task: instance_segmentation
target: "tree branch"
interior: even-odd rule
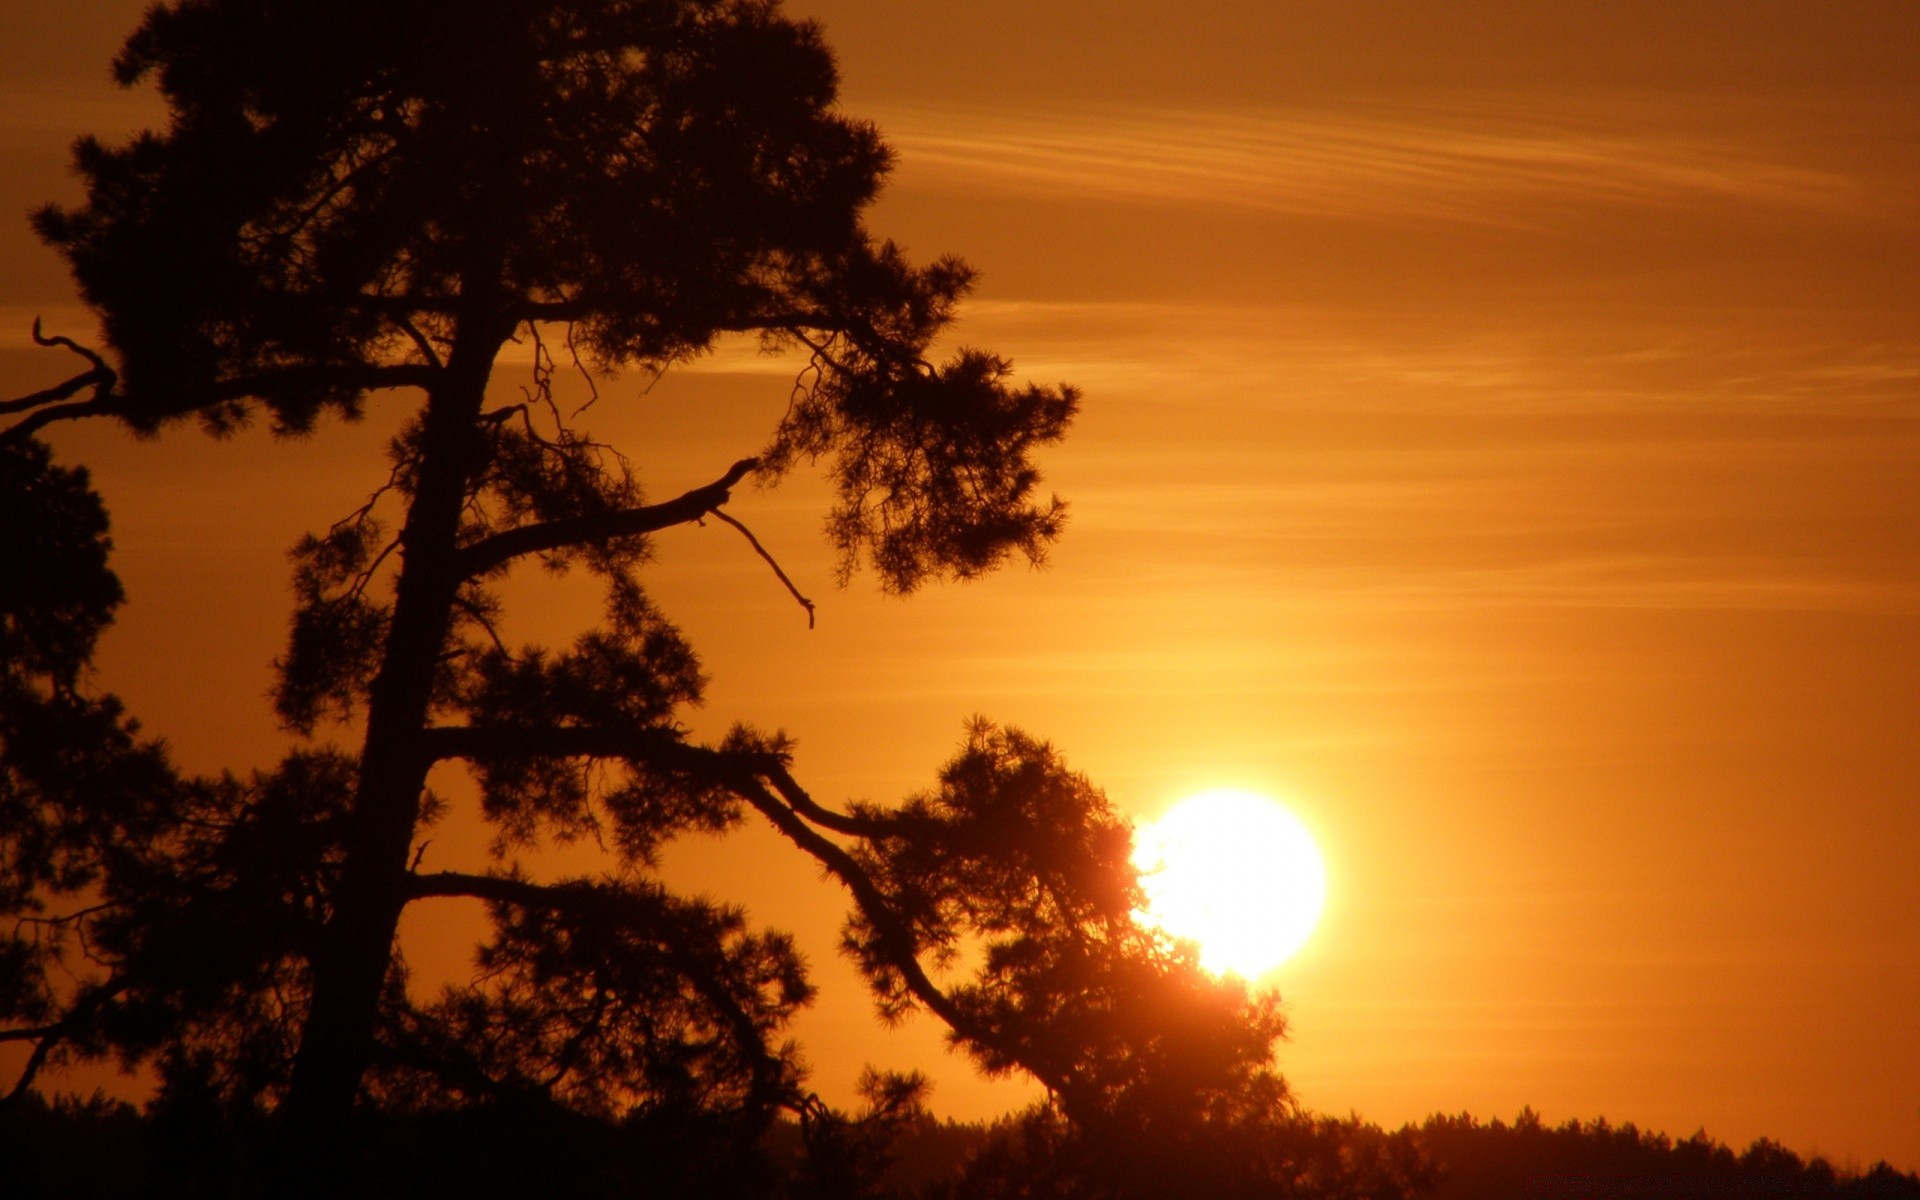
[[[768,1051],[761,1030],[728,989],[710,960],[696,952],[684,922],[660,896],[584,881],[544,885],[510,877],[447,871],[410,876],[410,898],[465,897],[522,908],[610,919],[660,942],[672,963],[725,1021],[741,1051],[751,1060],[752,1099],[765,1108],[777,1103],[782,1067],[777,1057]]]
[[[403,315],[396,315],[391,318],[392,322],[411,340],[428,364],[436,368],[443,367],[444,363],[439,353],[426,336],[409,318]]]
[[[62,1030],[62,1023],[56,1022],[47,1025],[0,1030],[0,1043],[35,1039],[58,1033]]]
[[[894,830],[892,825],[836,812],[818,804],[794,779],[780,760],[770,755],[756,765],[756,774],[772,786],[788,806],[812,823],[845,835],[870,838],[884,836]]]
[[[59,384],[16,398],[0,402],[0,415],[26,411],[64,400],[86,387],[93,386],[110,390],[114,381],[110,373],[104,379],[99,371],[90,370],[67,379]]]
[[[429,873],[409,873],[408,892],[410,899],[441,898],[472,898],[519,907],[579,912],[594,904],[591,893],[597,889],[592,885],[579,883],[550,885],[537,884],[507,876],[483,875],[452,871],[441,871]],[[658,915],[649,910],[648,920]]]
[[[745,524],[716,507],[710,510],[710,515],[731,526],[741,533],[760,557],[767,562],[779,580],[807,613],[810,631],[815,627],[815,604],[800,592],[778,563]]]
[[[0,1031],[0,1042],[38,1038],[14,1085],[0,1101],[0,1113],[25,1096],[53,1049],[90,1023],[105,1004],[129,988],[131,982],[124,978],[110,978],[82,994],[59,1020],[48,1025],[26,1029]]]
[[[900,826],[833,813],[810,798],[777,755],[718,750],[688,744],[669,730],[616,730],[587,727],[518,728],[442,727],[424,730],[425,746],[433,759],[460,758],[481,761],[497,756],[615,757],[687,771],[727,787],[757,809],[784,837],[813,858],[848,889],[866,922],[877,932],[887,963],[900,973],[910,993],[961,1037],[994,1048],[1024,1067],[1057,1095],[1067,1090],[1067,1079],[1009,1046],[988,1027],[970,1018],[927,974],[918,959],[917,939],[877,886],[846,849],[823,835],[814,825],[851,836],[882,836],[901,833]],[[534,884],[442,873],[417,877],[414,895],[474,895],[513,902]],[[482,880],[477,891],[460,890],[467,880]]]
[[[0,433],[0,442],[21,440],[54,422],[94,416],[107,416],[158,421],[241,399],[267,399],[283,389],[346,385],[362,391],[416,386],[427,387],[441,374],[440,368],[424,364],[358,365],[298,367],[261,372],[157,397],[138,397],[114,390],[118,378],[109,370],[105,381],[96,380],[96,395],[91,399],[60,404],[51,403],[75,392],[104,367],[38,394],[40,407]],[[0,411],[23,411],[31,396],[8,402]],[[67,338],[47,339],[47,344],[66,344]]]
[[[918,960],[916,939],[883,894],[848,851],[821,835],[758,779],[740,779],[735,790],[767,818],[792,843],[812,857],[848,889],[866,922],[876,931],[888,964],[899,972],[910,993],[960,1037],[994,1049],[1010,1061],[1017,1062],[1056,1095],[1068,1091],[1069,1080],[1006,1043],[994,1030],[970,1017],[928,975]]]
[[[111,393],[119,377],[101,355],[63,335],[43,335],[41,318],[36,316],[32,322],[31,335],[34,344],[44,347],[64,347],[88,361],[91,368],[54,386],[17,398],[0,402],[0,415],[27,411],[64,400],[90,385],[96,389],[96,400]]]
[[[31,336],[36,345],[46,347],[63,346],[88,361],[94,370],[110,377],[114,374],[106,361],[101,355],[71,338],[64,335],[43,335],[41,318],[36,316],[32,324]]]
[[[524,555],[601,542],[612,538],[634,536],[696,521],[730,499],[731,488],[760,465],[758,459],[748,458],[735,463],[720,479],[660,504],[573,517],[524,526],[495,534],[462,549],[456,559],[456,569],[462,579],[480,576]]]
[[[643,728],[619,730],[582,726],[525,727],[439,726],[421,730],[422,746],[429,761],[460,759],[481,762],[503,757],[559,757],[616,758],[712,775],[720,752],[686,743],[669,729]]]
[[[837,833],[859,837],[883,836],[892,828],[882,823],[836,812],[816,803],[794,780],[777,754],[720,750],[688,743],[671,730],[660,728],[613,729],[585,726],[521,727],[439,726],[422,731],[424,752],[431,761],[461,759],[480,762],[503,757],[553,757],[621,759],[639,764],[686,772],[729,787],[743,775],[768,780],[792,808],[813,823]]]

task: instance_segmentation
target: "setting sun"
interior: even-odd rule
[[[1160,819],[1137,830],[1135,858],[1148,899],[1147,918],[1171,934],[1198,942],[1203,967],[1214,972],[1233,972],[1251,980],[1276,967],[1300,949],[1314,929],[1325,903],[1326,873],[1318,847],[1302,823],[1277,802],[1256,793],[1224,789],[1200,793],[1182,801]]]
[[[600,1193],[927,1194],[1537,1200],[1540,1180],[1603,1180],[1610,1196],[1920,1200],[1920,27],[1920,0],[983,2],[979,0],[0,0],[0,1200],[176,1194]]]

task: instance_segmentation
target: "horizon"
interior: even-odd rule
[[[869,224],[923,261],[954,250],[983,272],[954,340],[1008,354],[1020,379],[1082,387],[1082,417],[1040,464],[1071,512],[1050,564],[890,600],[866,574],[835,590],[817,479],[739,493],[733,506],[820,610],[817,630],[730,530],[664,533],[647,586],[700,651],[712,683],[694,731],[715,738],[740,719],[797,736],[796,772],[820,798],[892,801],[927,788],[975,712],[1049,740],[1140,823],[1206,788],[1245,788],[1278,798],[1315,834],[1330,877],[1324,918],[1299,954],[1272,972],[1293,1025],[1278,1064],[1305,1105],[1393,1126],[1443,1112],[1592,1119],[1920,1170],[1920,738],[1920,7],[1628,3],[1577,13],[1524,4],[1381,5],[1372,21],[1332,3],[1091,5],[817,0],[787,9],[820,19],[842,65],[842,109],[877,121],[899,159]],[[224,445],[182,428],[146,444],[104,427],[50,435],[60,462],[89,464],[109,504],[128,603],[103,642],[99,677],[191,770],[266,765],[286,743],[263,699],[288,619],[287,548],[365,499],[369,464],[400,414],[375,408],[366,422],[276,444],[257,428]],[[823,1096],[846,1099],[863,1062],[929,1071],[936,1114],[981,1120],[1031,1094],[974,1077],[926,1018],[880,1034],[852,968],[834,952],[841,896],[746,834],[675,848],[665,873],[797,933],[823,992],[798,1025]],[[117,1],[0,15],[8,120],[0,129],[0,196],[9,212],[78,193],[63,164],[71,136],[151,121],[151,97],[114,92],[105,65],[145,4]],[[763,441],[796,366],[738,346],[664,378],[603,381],[591,428],[630,449],[654,498],[703,482]],[[0,391],[12,396],[58,377],[67,364],[26,340],[33,314],[85,342],[92,334],[58,260],[17,219],[0,228]],[[513,631],[559,643],[591,616],[592,600],[568,583],[515,579]],[[459,919],[410,916],[404,934],[428,977],[463,969]],[[485,839],[442,830],[428,864],[473,866]]]

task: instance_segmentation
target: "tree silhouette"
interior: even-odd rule
[[[916,267],[861,225],[891,159],[874,128],[835,111],[835,65],[815,25],[785,18],[771,0],[173,0],[150,11],[114,64],[122,84],[157,83],[171,123],[120,146],[77,143],[87,202],[34,215],[104,326],[107,353],[34,332],[87,362],[71,379],[3,404],[0,732],[0,897],[19,922],[0,948],[0,1038],[31,1046],[18,1095],[48,1066],[109,1055],[158,1069],[162,1099],[274,1116],[288,1147],[286,1186],[336,1183],[355,1107],[425,1112],[507,1104],[611,1118],[699,1119],[749,1144],[783,1111],[802,1115],[822,1146],[859,1142],[847,1117],[818,1109],[783,1029],[812,989],[786,936],[749,929],[739,911],[667,892],[649,869],[663,842],[758,816],[845,886],[853,905],[845,940],[888,1016],[929,1009],[982,1069],[1037,1077],[1071,1136],[1165,1136],[1285,1103],[1269,1054],[1283,1026],[1272,998],[1200,974],[1190,953],[1137,926],[1127,823],[1044,743],[981,723],[931,791],[896,808],[827,809],[801,788],[782,737],[741,727],[713,745],[695,743],[675,719],[704,686],[696,655],[639,584],[650,533],[723,513],[731,488],[820,460],[838,490],[828,528],[846,576],[865,564],[895,593],[1042,555],[1063,524],[1061,503],[1039,498],[1032,451],[1063,436],[1077,405],[1073,389],[1015,385],[1005,360],[968,349],[936,362],[933,348],[973,275],[955,258]],[[273,702],[302,744],[270,772],[184,778],[114,700],[80,685],[94,641],[121,598],[107,563],[106,516],[81,471],[56,465],[37,434],[53,422],[104,417],[145,435],[191,420],[218,436],[264,416],[279,433],[304,434],[373,405],[414,407],[369,504],[295,547],[296,608]],[[552,398],[553,344],[600,368],[667,369],[735,333],[801,356],[793,403],[764,446],[683,495],[650,503],[624,457],[564,417]],[[394,933],[408,903],[446,895],[485,901],[494,922],[474,980],[426,1004],[410,999]],[[604,619],[566,648],[508,644],[499,633],[502,580],[527,562],[585,570],[605,585]],[[466,763],[499,848],[489,873],[419,872],[414,847],[446,806],[425,787],[430,768]],[[611,849],[603,874],[540,883],[516,864],[525,848],[597,831]],[[486,391],[503,348],[518,339],[537,348],[526,402],[489,407]],[[912,1080],[874,1078],[872,1120],[912,1106]],[[969,946],[984,956],[968,982],[947,972]]]
[[[1535,1197],[1596,1200],[1616,1196],[1661,1197],[1883,1197],[1889,1200],[1920,1198],[1920,1178],[1880,1162],[1865,1171],[1839,1171],[1822,1157],[1805,1160],[1776,1142],[1761,1137],[1740,1153],[1699,1131],[1684,1139],[1600,1119],[1548,1125],[1529,1107],[1508,1124],[1497,1119],[1484,1123],[1466,1114],[1437,1114],[1401,1132],[1412,1136],[1442,1170],[1436,1200],[1520,1200]]]

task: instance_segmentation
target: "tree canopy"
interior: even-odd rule
[[[1289,1110],[1270,1052],[1283,1027],[1275,997],[1200,973],[1190,951],[1141,926],[1127,821],[1044,741],[979,722],[930,790],[895,806],[827,807],[806,792],[784,736],[742,726],[704,745],[678,719],[706,682],[694,650],[642,587],[651,533],[723,513],[731,488],[819,462],[837,489],[826,527],[848,577],[865,568],[896,593],[1042,556],[1064,522],[1032,459],[1071,423],[1075,390],[1017,383],[1003,358],[936,345],[974,276],[957,258],[917,266],[862,225],[891,159],[876,129],[837,110],[835,65],[818,28],[762,0],[173,0],[152,9],[114,64],[121,83],[158,86],[170,124],[120,145],[76,144],[86,202],[34,215],[102,324],[104,349],[34,332],[85,360],[79,374],[0,406],[0,548],[0,900],[18,923],[0,942],[0,1038],[31,1047],[18,1095],[54,1066],[102,1056],[155,1069],[166,1101],[270,1118],[298,1178],[331,1178],[355,1113],[496,1108],[689,1123],[752,1144],[782,1112],[802,1118],[818,1147],[849,1146],[861,1125],[814,1100],[785,1027],[813,990],[791,939],[722,904],[672,894],[652,869],[666,841],[763,819],[843,886],[852,902],[844,939],[886,1018],[927,1009],[984,1072],[1024,1072],[1046,1086],[1059,1138],[1168,1143]],[[379,405],[411,412],[360,508],[295,547],[295,608],[273,703],[295,747],[272,769],[192,778],[110,697],[85,687],[85,663],[122,597],[108,564],[107,516],[83,469],[56,464],[40,433],[59,421],[106,418],[148,436],[190,421],[219,436],[262,418],[282,433],[311,434]],[[765,442],[684,495],[651,501],[629,461],[553,403],[551,347],[567,347],[591,370],[671,368],[738,334],[797,356],[794,401]],[[424,1002],[410,994],[394,931],[407,904],[444,895],[483,901],[493,918],[472,979]],[[581,568],[604,586],[603,620],[568,646],[508,643],[500,585],[527,562]],[[417,843],[449,805],[426,788],[430,768],[464,762],[498,850],[486,873],[418,871]],[[595,830],[605,837],[605,869],[578,878],[536,878],[520,864],[527,848]],[[534,343],[537,363],[521,403],[488,397],[504,347]],[[869,1123],[912,1108],[914,1080],[875,1075]]]

